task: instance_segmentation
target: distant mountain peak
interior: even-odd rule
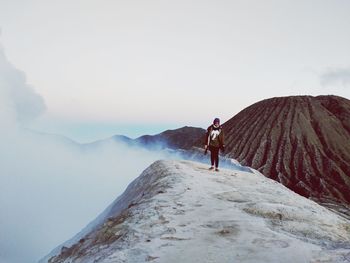
[[[187,150],[194,146],[198,140],[204,138],[205,130],[201,128],[185,126],[180,128],[172,130],[167,130],[159,134],[153,135],[154,136],[149,135],[145,135],[138,138],[134,141],[144,146],[161,145],[173,149],[183,149]]]

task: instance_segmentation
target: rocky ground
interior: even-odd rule
[[[81,233],[46,257],[42,262],[102,262],[106,263],[127,262],[280,262],[350,262],[350,221],[311,201],[293,192],[277,182],[267,178],[257,172],[251,172],[223,169],[219,172],[208,171],[207,166],[198,163],[186,161],[157,161],[144,171],[135,181],[130,184],[126,191]]]

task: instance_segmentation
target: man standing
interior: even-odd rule
[[[205,150],[209,149],[211,153],[211,166],[208,170],[213,170],[215,165],[215,171],[219,171],[218,167],[219,165],[219,152],[220,148],[223,152],[225,148],[224,141],[224,135],[222,127],[220,124],[220,120],[219,118],[215,118],[212,125],[208,127],[206,135]]]

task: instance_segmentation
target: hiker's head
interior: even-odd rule
[[[213,122],[213,123],[215,126],[219,126],[220,124],[220,119],[219,118],[215,118]]]

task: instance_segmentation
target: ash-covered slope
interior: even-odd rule
[[[293,96],[268,99],[258,102],[243,110],[223,125],[226,133],[226,142],[228,155],[238,160],[243,165],[253,167],[269,177],[280,182],[289,188],[304,196],[309,197],[322,203],[331,201],[340,202],[344,204],[350,204],[350,101],[344,98],[333,96],[320,96],[316,97],[306,96]]]
[[[350,222],[312,201],[300,196],[278,183],[260,174],[223,169],[220,173],[208,171],[205,165],[187,161],[157,161],[144,171],[106,211],[68,244],[61,247],[42,261],[51,263],[64,262],[110,262],[162,262],[167,263],[176,262],[218,262],[223,263],[236,262],[350,262]]]

